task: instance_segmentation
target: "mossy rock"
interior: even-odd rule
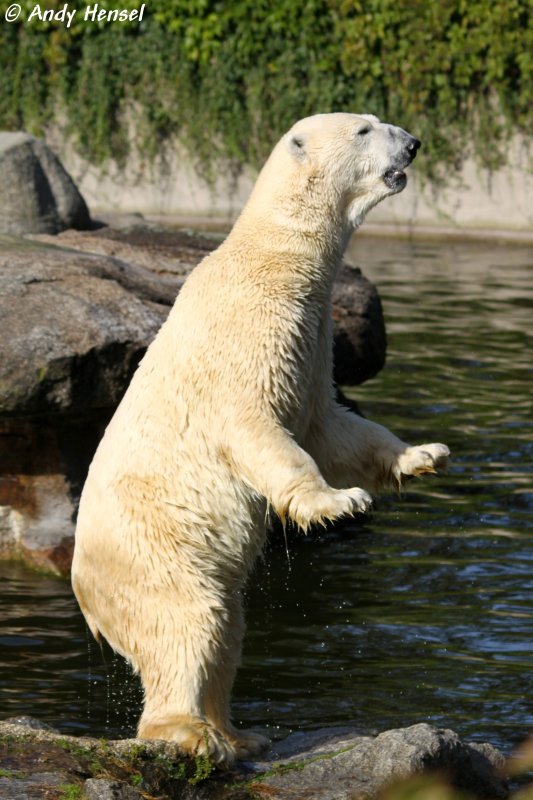
[[[0,722],[0,796],[5,800],[49,800],[142,800],[242,800],[304,798],[308,800],[376,800],[392,784],[429,775],[445,777],[448,783],[437,796],[442,800],[505,799],[508,793],[503,756],[490,745],[463,742],[455,732],[422,724],[384,732],[376,737],[362,736],[350,728],[326,729],[310,733],[297,733],[275,744],[263,761],[237,763],[231,771],[214,770],[206,757],[189,758],[182,755],[173,743],[135,740],[107,741],[81,737],[64,736],[33,720],[21,719],[14,722]],[[399,794],[387,794],[389,800],[404,797],[399,786]]]

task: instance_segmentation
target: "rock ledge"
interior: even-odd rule
[[[380,796],[388,787],[408,778],[437,772],[456,788],[469,793],[469,797],[501,799],[508,797],[503,755],[490,745],[463,742],[455,732],[420,724],[405,728],[386,731],[376,737],[364,736],[349,728],[324,729],[310,733],[296,733],[275,744],[264,760],[239,763],[229,772],[213,772],[206,758],[189,759],[182,757],[172,743],[135,740],[106,741],[85,737],[65,736],[34,719],[24,717],[0,722],[0,796],[5,800],[24,800],[85,798],[89,800],[138,800],[149,797],[172,800],[248,800],[267,797],[276,800],[369,800]]]

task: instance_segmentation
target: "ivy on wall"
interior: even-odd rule
[[[123,162],[134,143],[153,159],[177,134],[207,177],[220,165],[261,164],[279,135],[297,119],[312,113],[345,110],[371,113],[409,129],[425,142],[420,161],[427,175],[442,177],[457,168],[466,156],[475,155],[482,164],[493,167],[505,161],[509,136],[518,131],[530,136],[533,118],[533,5],[531,0],[238,0],[147,0],[143,22],[84,22],[84,0],[70,28],[59,22],[27,21],[35,0],[19,0],[24,10],[18,22],[0,26],[0,128],[25,129],[39,136],[50,122],[60,120],[77,148],[90,160],[99,164],[111,157]],[[140,8],[140,0],[101,0],[99,8]],[[42,8],[61,10],[66,0],[42,0]],[[0,0],[1,17],[11,0]]]

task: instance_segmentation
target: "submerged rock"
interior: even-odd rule
[[[168,314],[188,272],[217,245],[219,240],[148,226],[134,217],[127,226],[105,227],[88,232],[70,230],[56,236],[40,235],[25,240],[6,237],[0,242],[0,557],[20,556],[33,565],[64,575],[69,571],[72,554],[74,522],[79,496],[94,451],[144,352]],[[386,345],[383,318],[377,290],[357,269],[343,268],[334,287],[335,378],[345,384],[359,384],[383,367]]]
[[[57,157],[44,142],[24,132],[0,132],[0,183],[2,190],[0,197],[0,233],[20,235],[30,233],[55,233],[70,228],[86,229],[91,227],[91,220],[86,204],[73,181]]]
[[[374,800],[387,788],[414,776],[437,773],[457,788],[468,792],[470,797],[504,799],[508,794],[503,755],[490,745],[465,743],[453,731],[437,729],[425,724],[387,731],[376,737],[363,736],[349,728],[325,729],[309,733],[296,733],[277,743],[264,761],[239,763],[229,772],[213,771],[206,758],[183,758],[172,743],[135,740],[105,741],[84,737],[64,736],[54,730],[43,730],[27,719],[0,722],[0,796],[5,799],[83,797],[87,800],[136,800],[141,797],[156,797],[162,800],[242,800],[265,797],[280,800]]]

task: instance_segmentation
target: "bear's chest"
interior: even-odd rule
[[[272,338],[267,360],[269,369],[265,381],[264,396],[274,412],[279,422],[298,439],[306,431],[314,401],[328,368],[328,360],[326,355],[330,346],[327,319],[329,309],[318,305],[312,306],[303,303],[292,305],[283,310],[284,315],[277,327],[276,335]]]

